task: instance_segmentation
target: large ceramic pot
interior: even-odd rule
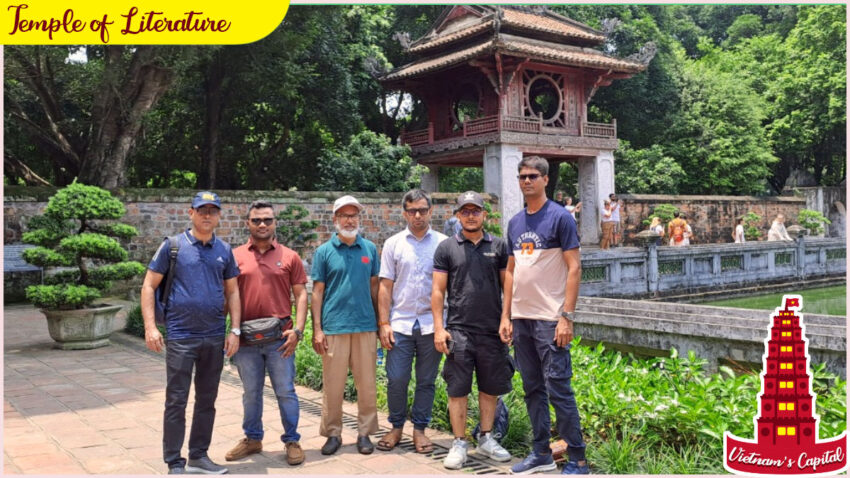
[[[54,310],[40,309],[47,319],[50,336],[57,342],[54,346],[64,350],[74,350],[93,349],[109,345],[109,337],[114,328],[114,320],[117,313],[122,309],[122,305],[100,305],[92,308],[72,310]]]

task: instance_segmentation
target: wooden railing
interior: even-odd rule
[[[401,142],[410,146],[414,146],[433,143],[434,139],[433,128],[433,123],[429,122],[427,129],[407,132],[402,131],[401,136]]]
[[[442,139],[462,137],[470,137],[500,131],[508,131],[537,134],[541,133],[543,128],[542,119],[518,116],[500,116],[494,115],[466,121],[460,129]],[[611,124],[583,122],[579,136],[616,139],[617,135],[616,119]],[[434,125],[430,122],[427,129],[405,132],[401,132],[401,142],[410,146],[416,146],[434,143]]]
[[[531,133],[539,133],[542,128],[542,118],[532,118],[517,116],[506,116],[508,115],[502,117],[502,130]]]
[[[583,121],[581,135],[591,137],[607,138],[616,139],[616,119],[614,119],[611,124],[584,122]]]
[[[498,131],[499,129],[499,117],[495,115],[494,116],[490,116],[469,120],[463,123],[463,128],[464,136],[473,136]]]

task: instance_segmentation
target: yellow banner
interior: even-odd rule
[[[74,2],[50,0],[8,0],[1,12],[0,29],[3,33],[2,44],[191,44],[242,44],[256,41],[268,35],[279,25],[288,10],[289,0],[277,1],[263,0],[237,4],[218,0],[127,1],[97,2]]]

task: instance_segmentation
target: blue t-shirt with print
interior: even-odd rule
[[[370,241],[358,235],[354,243],[350,246],[341,241],[335,234],[331,239],[323,244],[316,250],[311,271],[312,280],[325,283],[321,314],[322,331],[329,335],[377,331],[376,319],[371,296],[371,278],[379,275],[380,263],[376,246]]]
[[[224,289],[224,281],[238,276],[240,272],[229,244],[213,235],[212,239],[206,244],[195,238],[188,229],[176,237],[181,241],[178,253],[166,316],[166,331],[169,340],[223,336],[225,332]],[[148,266],[150,270],[164,275],[168,272],[170,260],[170,246],[167,239],[160,246]]]

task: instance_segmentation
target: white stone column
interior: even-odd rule
[[[420,188],[430,193],[438,192],[439,188],[438,167],[434,166],[424,166],[427,168],[427,172],[423,172],[420,177]]]
[[[484,157],[484,192],[498,196],[500,204],[501,222],[503,232],[507,233],[507,226],[510,219],[522,209],[523,197],[516,178],[518,165],[522,158],[522,154],[516,146],[500,144],[486,146]]]
[[[613,151],[602,151],[598,156],[582,158],[578,161],[579,194],[582,205],[580,225],[581,244],[598,244],[601,238],[600,222],[601,218],[601,210],[605,200],[614,190],[614,160]]]

